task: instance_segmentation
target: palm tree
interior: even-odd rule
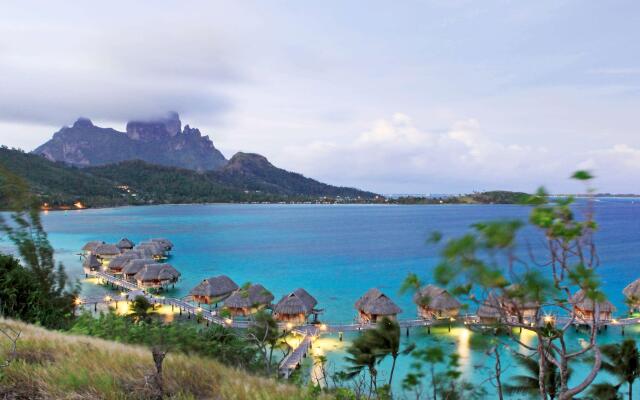
[[[377,391],[377,371],[376,366],[378,359],[378,352],[375,346],[376,339],[373,336],[372,331],[366,331],[364,334],[357,338],[347,350],[349,356],[345,357],[345,360],[349,362],[351,365],[347,370],[345,377],[349,379],[353,379],[365,370],[365,367],[368,371],[370,376],[370,397],[372,391]]]
[[[620,385],[613,385],[609,383],[599,383],[591,385],[590,389],[588,393],[590,398],[600,400],[620,400],[621,397],[618,392]]]
[[[146,297],[140,295],[136,296],[132,303],[131,307],[131,311],[130,315],[133,320],[137,322],[142,321],[148,322],[151,318],[153,306]]]
[[[603,355],[602,365],[602,369],[614,375],[619,378],[621,383],[626,382],[628,385],[628,399],[631,400],[633,397],[633,384],[636,378],[640,377],[640,356],[634,339],[627,339],[621,343],[609,344],[601,346],[601,351]]]
[[[397,359],[400,354],[405,355],[410,353],[416,346],[412,344],[406,347],[402,352],[400,351],[401,333],[399,324],[395,321],[385,317],[378,321],[376,329],[371,331],[371,338],[373,341],[373,345],[376,349],[379,357],[378,362],[379,364],[389,354],[392,358],[392,364],[388,384],[390,388],[392,383]]]
[[[522,369],[529,373],[526,375],[518,375],[509,379],[514,383],[504,385],[504,391],[508,394],[512,395],[521,394],[529,395],[533,397],[539,395],[539,364],[537,359],[518,354],[516,360]],[[555,364],[546,360],[545,371],[545,391],[551,400],[555,399],[560,389],[561,383],[561,376]],[[568,373],[571,374],[570,368]]]

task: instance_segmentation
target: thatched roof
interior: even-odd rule
[[[97,247],[105,243],[106,242],[100,241],[91,241],[87,243],[82,247],[82,249],[83,251],[94,252]]]
[[[145,252],[145,254],[149,254],[152,256],[160,256],[164,255],[165,251],[164,247],[161,244],[153,242],[144,242],[137,245],[132,249]]]
[[[144,259],[135,259],[127,261],[123,266],[122,272],[126,275],[133,275],[137,273],[144,268],[145,265],[152,264],[156,263],[156,261],[150,258]]]
[[[96,247],[97,248],[92,252],[98,256],[107,256],[120,254],[120,250],[116,245],[112,244],[103,243]]]
[[[364,294],[361,298],[356,301],[355,308],[364,313],[374,315],[395,315],[401,313],[402,311],[394,302],[383,293],[376,288],[372,288]]]
[[[111,269],[121,269],[125,266],[127,262],[131,260],[137,259],[140,257],[136,254],[126,253],[115,256],[115,257],[110,261],[108,267]]]
[[[300,314],[307,314],[311,313],[317,304],[317,300],[302,288],[298,288],[289,294],[282,297],[275,307],[274,312],[280,314],[287,314],[291,315]]]
[[[418,305],[435,310],[447,310],[458,309],[461,307],[461,303],[444,289],[434,285],[428,285],[419,289],[413,296],[413,301]]]
[[[536,300],[532,299],[530,294],[524,290],[521,285],[517,284],[513,284],[508,286],[504,289],[504,293],[501,299],[503,304],[505,305],[514,307],[520,310],[532,309],[536,309],[540,308],[540,303]]]
[[[270,304],[274,298],[273,294],[261,285],[259,284],[255,284],[247,288],[241,288],[233,293],[230,297],[225,300],[224,305],[225,307],[234,308],[249,308],[258,305],[263,305]]]
[[[479,307],[477,312],[477,316],[481,318],[493,318],[497,319],[501,317],[500,303],[497,297],[494,293],[490,293],[484,303]]]
[[[640,298],[640,279],[637,279],[628,285],[623,289],[623,293],[626,298],[629,299],[633,299],[637,302]]]
[[[169,264],[161,263],[157,263],[153,264],[147,264],[135,275],[135,279],[139,281],[177,281],[181,274],[174,267]]]
[[[167,251],[171,250],[174,246],[172,242],[169,240],[165,238],[155,238],[150,240],[153,242],[160,243],[166,251]]]
[[[569,299],[569,303],[580,309],[585,310],[594,311],[595,305],[596,303],[591,299],[587,298],[584,290],[580,289]],[[605,300],[598,302],[600,308],[600,312],[615,312],[616,308],[611,302],[606,299]]]
[[[228,277],[224,275],[220,275],[206,279],[205,279],[199,284],[191,290],[190,294],[193,296],[212,297],[216,297],[228,295],[238,289],[238,285]]]
[[[92,269],[100,268],[102,264],[100,262],[95,255],[92,254],[86,258],[83,263],[83,267],[87,268]]]
[[[134,243],[130,240],[127,238],[122,238],[116,245],[119,249],[123,250],[124,249],[131,249],[134,247]]]
[[[310,311],[318,304],[317,300],[312,296],[304,289],[303,288],[299,288],[295,290],[294,289],[293,295],[294,294],[303,301]]]

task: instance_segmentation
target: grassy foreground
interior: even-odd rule
[[[152,394],[152,388],[145,383],[154,370],[151,353],[148,349],[84,336],[69,335],[10,320],[0,319],[0,327],[9,326],[22,332],[17,348],[17,357],[10,365],[0,371],[0,398],[33,399],[146,399]],[[165,392],[169,398],[182,399],[265,399],[307,399],[306,391],[294,386],[255,376],[224,366],[214,360],[170,352],[164,363],[164,377]],[[3,336],[0,340],[0,353],[4,361],[11,342]]]

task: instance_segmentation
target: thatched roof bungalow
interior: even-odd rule
[[[489,293],[489,294],[483,303],[477,310],[477,315],[479,319],[481,324],[495,324],[499,323],[502,319],[502,310],[500,302],[497,296],[493,293]]]
[[[146,264],[134,277],[136,282],[140,287],[147,288],[162,288],[177,282],[181,274],[174,267],[169,264],[161,263],[157,263],[153,264]]]
[[[239,288],[235,282],[225,275],[221,275],[213,277],[204,280],[191,290],[190,294],[195,302],[206,304],[212,304],[217,303],[226,298]]]
[[[135,259],[129,260],[123,264],[122,273],[123,277],[128,280],[134,280],[135,275],[147,265],[156,263],[156,261],[150,258],[144,258],[142,259]]]
[[[103,243],[96,247],[93,252],[101,262],[105,265],[113,258],[121,253],[116,245],[112,244]]]
[[[361,298],[356,301],[355,306],[358,312],[358,316],[361,322],[366,323],[375,323],[380,317],[387,317],[395,320],[398,314],[403,311],[386,295],[376,288],[372,288],[364,294]]]
[[[84,255],[88,256],[94,253],[97,247],[105,243],[106,242],[100,241],[91,241],[87,243],[82,247],[82,251]]]
[[[269,306],[274,299],[274,295],[261,285],[259,284],[255,284],[248,287],[242,287],[231,294],[224,302],[224,306],[233,316],[246,316],[254,313],[261,309]]]
[[[540,303],[532,298],[532,296],[528,293],[518,284],[513,284],[505,288],[504,293],[500,298],[500,302],[507,316],[515,318],[521,322],[533,322],[537,320],[539,309],[540,311]]]
[[[299,288],[289,294],[282,297],[276,305],[274,309],[274,318],[279,321],[300,324],[305,323],[309,315],[317,312],[314,308],[317,304],[317,300],[305,290],[301,288]]]
[[[458,316],[462,304],[445,289],[434,285],[428,285],[419,289],[413,296],[413,300],[417,307],[417,311],[419,316],[424,319],[431,319],[454,318]]]
[[[162,245],[165,252],[169,252],[173,249],[174,245],[171,241],[165,238],[155,238],[150,240],[150,242],[158,243]]]
[[[595,302],[587,297],[585,291],[581,289],[574,294],[568,301],[573,305],[577,317],[585,321],[594,321],[595,304],[599,304],[599,314],[598,318],[600,322],[612,320],[612,314],[616,311],[616,307],[611,302],[606,299],[599,302]]]
[[[116,275],[121,274],[124,267],[128,261],[141,258],[137,254],[128,252],[119,255],[110,260],[107,269],[109,273]]]
[[[118,247],[122,253],[123,252],[133,249],[134,245],[135,245],[132,241],[127,238],[123,238],[118,242],[116,243],[116,247]]]
[[[133,248],[135,251],[139,251],[144,252],[145,256],[149,256],[156,259],[160,259],[165,257],[165,252],[164,248],[160,243],[150,242],[144,242],[140,243]]]
[[[628,285],[623,289],[623,293],[626,299],[629,306],[630,312],[634,312],[640,310],[640,279],[637,279]]]
[[[102,266],[101,262],[99,261],[95,255],[91,254],[85,258],[85,259],[83,263],[83,267],[85,274],[88,274],[93,271],[99,271]]]

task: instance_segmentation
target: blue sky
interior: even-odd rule
[[[565,178],[578,167],[596,170],[597,188],[603,191],[637,192],[640,181],[640,135],[638,131],[640,92],[640,3],[629,1],[592,2],[576,1],[446,1],[420,2],[330,1],[316,2],[119,1],[66,3],[9,1],[0,6],[0,143],[30,150],[50,137],[61,125],[69,125],[79,116],[87,116],[97,123],[122,129],[127,120],[178,110],[184,123],[201,128],[228,157],[238,150],[262,153],[277,165],[330,183],[355,186],[386,193],[451,193],[490,189],[530,190],[543,183],[556,192],[578,190]]]

